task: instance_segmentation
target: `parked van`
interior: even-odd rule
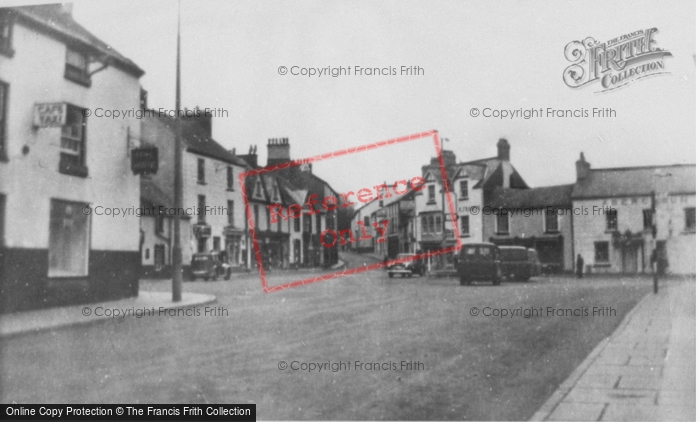
[[[533,270],[528,251],[525,247],[519,246],[500,246],[499,248],[502,274],[506,278],[522,281],[527,281],[532,275]]]
[[[496,245],[489,243],[475,243],[473,244],[463,245],[460,251],[455,257],[455,264],[461,285],[468,285],[475,281],[490,281],[494,285],[499,285],[501,280],[501,274],[499,256],[499,250]]]

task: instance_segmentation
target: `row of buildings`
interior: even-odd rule
[[[0,8],[0,312],[6,312],[137,296],[139,278],[145,274],[171,275],[174,215],[183,213],[181,241],[185,270],[193,253],[216,253],[234,269],[246,270],[255,265],[249,221],[254,225],[263,265],[272,268],[330,265],[337,261],[337,249],[321,247],[318,234],[337,225],[337,213],[303,206],[309,195],[336,195],[332,188],[312,171],[310,164],[246,176],[243,190],[238,179],[243,172],[259,170],[256,147],[239,156],[212,139],[212,117],[200,111],[178,119],[148,108],[140,80],[145,71],[74,21],[69,3],[44,5]],[[183,210],[177,211],[174,204],[175,140],[178,121],[183,140]],[[270,224],[268,205],[279,203],[304,207],[305,218]],[[268,165],[291,160],[288,139],[268,140]],[[116,119],[106,114],[110,110],[133,111]],[[249,201],[251,218],[246,214],[244,195]]]
[[[388,218],[389,233],[385,243],[370,239],[352,245],[357,252],[372,253],[393,258],[399,253],[429,252],[455,245],[458,237],[462,244],[488,242],[500,245],[516,245],[536,249],[546,270],[552,272],[573,271],[578,255],[582,256],[586,273],[650,273],[652,269],[652,254],[656,243],[659,258],[668,273],[695,274],[695,165],[679,165],[594,169],[585,159],[583,152],[575,165],[576,183],[530,188],[512,164],[510,158],[510,143],[503,138],[497,142],[497,153],[495,157],[459,163],[453,151],[442,151],[457,227],[452,224],[437,157],[421,168],[426,184],[425,189],[386,200],[376,199],[356,211],[354,222],[369,223]],[[431,269],[448,270],[452,269],[451,254],[433,256],[430,262]]]

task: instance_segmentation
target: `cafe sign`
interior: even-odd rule
[[[40,103],[34,105],[34,118],[33,123],[35,127],[43,128],[64,126],[66,124],[67,108],[67,103]]]
[[[159,166],[158,155],[158,149],[154,147],[150,147],[146,148],[137,148],[131,150],[131,168],[133,173],[138,175],[149,174],[156,174]]]

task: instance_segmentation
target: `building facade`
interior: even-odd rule
[[[138,145],[140,126],[135,116],[122,119],[101,118],[103,110],[140,109],[140,78],[144,72],[134,63],[88,32],[74,20],[68,5],[50,4],[0,9],[0,287],[3,312],[122,298],[137,295],[140,270],[139,245],[139,219],[134,215],[116,218],[113,209],[132,210],[139,206],[139,177],[132,174],[129,149]]]
[[[586,273],[652,273],[655,245],[661,271],[672,274],[694,274],[696,266],[695,206],[695,165],[681,165],[593,169],[582,154],[576,165],[577,181],[572,192],[574,241],[573,246],[574,254],[583,256]]]

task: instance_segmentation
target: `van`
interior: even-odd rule
[[[500,265],[499,250],[496,245],[489,243],[476,243],[472,244],[464,245],[455,257],[455,264],[460,281],[460,285],[468,285],[475,281],[489,281],[494,285],[499,285],[501,280],[501,272]]]
[[[505,278],[521,281],[527,281],[533,274],[533,269],[530,260],[527,248],[520,246],[499,246],[502,273]]]

